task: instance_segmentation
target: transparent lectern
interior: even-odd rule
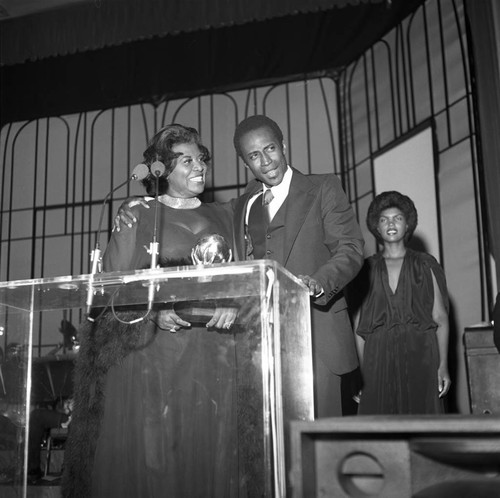
[[[27,496],[27,475],[28,447],[25,436],[30,424],[30,399],[33,395],[32,371],[37,359],[33,353],[45,324],[50,322],[49,315],[61,316],[61,310],[71,310],[80,322],[88,320],[86,311],[121,309],[131,307],[147,312],[148,303],[155,308],[167,303],[191,303],[201,316],[206,312],[204,303],[231,302],[238,310],[235,326],[231,329],[235,370],[236,389],[251,389],[252,397],[235,396],[232,402],[238,404],[235,411],[239,420],[237,430],[247,434],[252,430],[252,451],[241,443],[237,458],[252,460],[250,465],[240,465],[243,473],[250,467],[252,475],[240,475],[241,483],[251,478],[263,496],[281,497],[286,495],[287,427],[290,420],[313,420],[313,390],[309,298],[306,287],[284,268],[272,261],[259,261],[97,274],[5,282],[0,283],[0,325],[8,343],[17,338],[17,353],[2,364],[0,394],[5,414],[17,429],[12,441],[12,456],[16,469],[11,485],[19,496]],[[6,367],[9,361],[15,365],[16,374]]]

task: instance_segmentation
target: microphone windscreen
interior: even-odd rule
[[[135,180],[140,181],[147,177],[149,173],[149,168],[144,164],[142,163],[135,166],[133,171],[132,174],[132,179]]]
[[[166,169],[164,163],[160,161],[156,161],[151,164],[151,165],[150,169],[153,175],[159,177],[164,173]]]

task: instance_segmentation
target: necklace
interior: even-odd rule
[[[195,209],[201,205],[201,201],[196,197],[188,198],[184,198],[172,197],[166,194],[158,196],[158,201],[167,206],[176,209]]]

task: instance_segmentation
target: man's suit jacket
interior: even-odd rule
[[[320,359],[334,373],[338,375],[351,371],[358,366],[354,337],[347,311],[347,306],[342,290],[357,274],[363,263],[363,237],[353,211],[338,179],[335,175],[305,175],[294,169],[287,200],[280,209],[286,209],[284,247],[273,258],[295,275],[309,275],[318,281],[325,291],[323,295],[312,301],[312,327],[313,353],[316,359]],[[245,193],[233,201],[236,257],[240,260],[246,259],[245,216],[248,201],[254,193],[262,189],[262,184],[253,179],[248,185]]]

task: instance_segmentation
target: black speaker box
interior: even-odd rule
[[[500,498],[500,418],[489,416],[448,416],[358,416],[321,419],[311,422],[295,421],[291,423],[291,465],[289,479],[291,486],[291,495],[295,498],[303,497],[364,498],[368,497],[403,498]]]
[[[465,329],[464,334],[464,343],[466,359],[469,392],[471,404],[471,412],[474,414],[492,414],[500,417],[500,354],[494,343],[493,334],[493,327],[490,326],[486,327],[470,327]]]

